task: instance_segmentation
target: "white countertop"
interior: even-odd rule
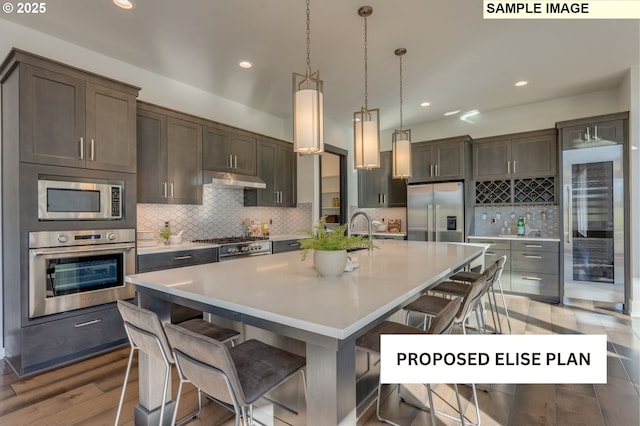
[[[481,255],[485,250],[480,247],[455,244],[390,240],[380,240],[375,243],[379,248],[372,251],[365,250],[349,253],[360,263],[358,268],[337,278],[324,278],[319,276],[313,267],[312,255],[303,262],[298,251],[269,256],[259,256],[218,263],[213,263],[127,276],[127,281],[139,286],[181,297],[332,338],[345,339],[373,321],[392,313],[409,300],[465,264]]]
[[[468,238],[469,240],[478,239],[483,239],[506,240],[511,240],[534,241],[541,241],[560,242],[560,237],[534,237],[511,235],[491,235],[487,236],[469,235]]]

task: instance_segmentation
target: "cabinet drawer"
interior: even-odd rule
[[[218,262],[218,247],[200,249],[175,251],[160,253],[137,255],[137,272],[140,273],[200,264]]]
[[[300,250],[300,244],[297,239],[295,240],[272,241],[272,253],[274,254],[286,252]]]
[[[511,271],[528,272],[532,272],[534,273],[542,271],[551,274],[558,274],[559,270],[559,262],[558,253],[554,253],[529,251],[511,251]]]
[[[511,254],[509,250],[504,250],[489,248],[485,253],[485,267],[487,267],[498,260],[501,257],[505,255],[507,256],[507,260],[504,266],[503,270],[510,270],[510,256]]]
[[[558,253],[559,249],[559,243],[554,241],[520,241],[511,241],[511,249],[531,252],[531,251],[554,252]]]
[[[500,250],[507,250],[507,251],[511,249],[511,240],[494,239],[488,238],[483,238],[479,239],[475,238],[471,239],[470,237],[469,242],[474,243],[489,244],[490,246],[488,250],[493,250],[491,251]]]
[[[522,293],[534,296],[541,296],[559,298],[559,286],[558,275],[533,273],[529,274],[527,273],[513,272],[512,270],[510,280],[511,292]]]
[[[112,307],[102,310],[36,325],[24,327],[22,361],[23,368],[28,371],[31,366],[47,362],[52,365],[60,362],[64,362],[65,358],[70,358],[77,354],[90,354],[92,349],[99,350],[107,347],[109,343],[117,344],[126,342],[127,337],[124,328],[122,318],[116,306],[112,304]]]

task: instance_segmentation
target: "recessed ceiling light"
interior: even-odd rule
[[[528,83],[528,81],[526,81],[522,80],[524,81],[519,81],[514,84],[517,87],[522,87],[527,85]]]
[[[423,102],[419,105],[422,107],[426,107],[431,105],[430,102]]]
[[[129,0],[113,0],[114,4],[119,7],[123,9],[129,10],[134,8],[134,4],[133,1]]]
[[[444,113],[444,116],[451,116],[459,113],[461,111],[459,110],[455,110],[451,111]]]
[[[248,61],[240,61],[239,64],[240,67],[246,69],[252,68],[252,63]]]

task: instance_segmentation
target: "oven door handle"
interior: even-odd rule
[[[88,248],[85,246],[58,248],[53,248],[31,249],[29,251],[31,256],[36,257],[36,256],[58,254],[74,254],[83,253],[102,252],[109,251],[113,252],[128,251],[135,248],[135,243],[123,243],[121,244],[105,244],[107,245]]]

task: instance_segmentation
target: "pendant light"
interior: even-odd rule
[[[310,0],[306,0],[306,71],[304,75],[293,73],[293,133],[294,151],[303,155],[323,153],[324,149],[324,137],[323,130],[324,126],[323,107],[323,83],[319,77],[319,71],[311,72],[310,59]]]
[[[400,128],[395,130],[392,135],[392,177],[395,179],[406,179],[412,176],[411,157],[411,129],[404,130],[402,125],[403,119],[403,99],[402,94],[403,90],[402,57],[406,52],[406,48],[399,48],[394,51],[395,55],[399,57],[400,63]]]
[[[379,109],[368,109],[368,87],[367,46],[367,17],[371,15],[373,10],[370,6],[363,6],[357,10],[359,15],[364,18],[364,80],[365,84],[364,99],[364,106],[361,110],[354,113],[353,121],[354,125],[354,158],[355,168],[368,170],[380,167],[379,115]]]

